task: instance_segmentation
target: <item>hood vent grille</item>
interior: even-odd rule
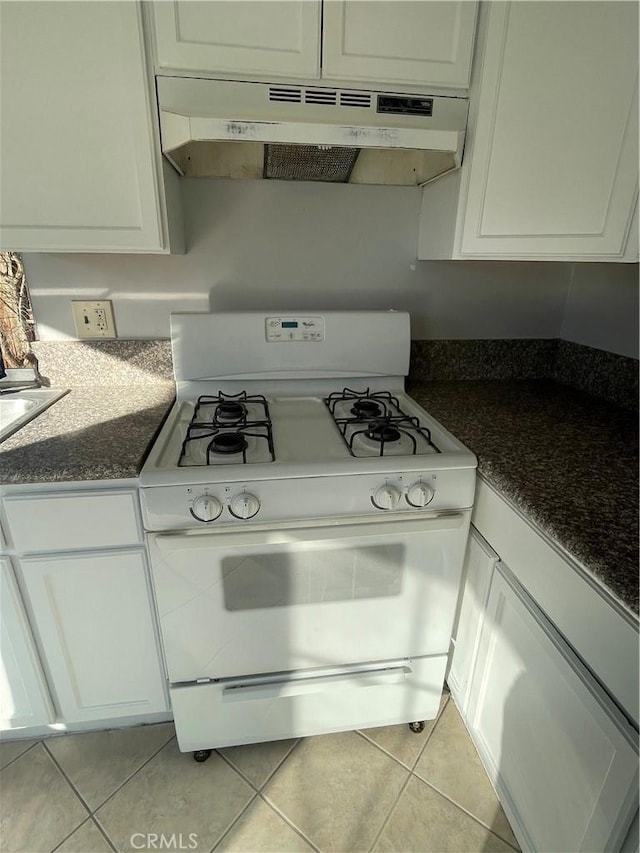
[[[269,87],[269,100],[275,102],[302,103],[302,90],[298,88],[282,87]]]
[[[270,86],[268,96],[270,102],[278,102],[349,107],[370,108],[372,104],[372,98],[369,93],[353,91],[340,91],[328,89],[317,89],[288,86]]]
[[[347,183],[349,179],[360,150],[352,147],[332,147],[326,146],[266,144],[264,148],[264,160],[263,177],[269,179],[312,181]]]
[[[337,94],[335,90],[315,90],[309,89],[305,91],[305,103],[336,105],[337,98]]]
[[[369,108],[371,105],[371,95],[366,93],[350,92],[340,92],[340,105],[348,107],[358,107]]]

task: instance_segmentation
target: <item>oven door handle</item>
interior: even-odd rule
[[[230,702],[273,699],[344,689],[361,688],[384,685],[402,683],[412,671],[409,666],[400,666],[387,669],[337,675],[293,679],[236,685],[225,687],[222,692],[222,702]]]
[[[162,552],[216,549],[220,552],[226,549],[245,549],[256,546],[277,546],[285,544],[293,547],[308,544],[359,539],[363,541],[374,538],[404,537],[415,534],[426,535],[436,532],[454,531],[462,528],[470,511],[441,511],[401,520],[367,518],[356,524],[350,519],[341,524],[316,525],[310,528],[308,523],[282,525],[274,529],[231,530],[217,531],[201,530],[166,533],[151,533],[149,539]]]

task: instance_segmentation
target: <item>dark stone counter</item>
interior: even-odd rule
[[[427,381],[409,383],[409,393],[478,457],[479,472],[553,540],[563,547],[630,609],[638,614],[638,414],[551,380]]]
[[[0,483],[6,484],[137,478],[148,450],[174,399],[176,386],[171,382],[148,384],[150,385],[77,387],[0,444]]]

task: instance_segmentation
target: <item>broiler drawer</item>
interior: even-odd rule
[[[13,546],[21,553],[35,553],[132,545],[143,541],[143,531],[140,523],[136,492],[132,491],[79,492],[40,495],[18,495],[5,498],[4,504]]]
[[[434,719],[437,715],[441,698],[447,655],[398,660],[375,666],[348,667],[344,671],[297,673],[272,677],[258,677],[170,687],[171,701],[179,747],[183,752],[393,724]]]

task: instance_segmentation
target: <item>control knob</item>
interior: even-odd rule
[[[392,510],[398,505],[401,495],[398,489],[390,485],[385,485],[378,488],[374,493],[372,497],[372,502],[375,507],[382,510]]]
[[[209,522],[213,521],[219,517],[222,511],[222,503],[215,497],[208,494],[204,494],[195,499],[191,508],[191,514],[198,520],[204,522]]]
[[[237,518],[242,519],[249,519],[255,516],[258,512],[261,506],[259,499],[255,495],[244,492],[232,498],[229,508],[232,515]]]
[[[433,498],[435,493],[432,487],[422,481],[418,481],[410,486],[407,490],[406,495],[406,500],[409,505],[416,508],[422,508],[429,504]]]

